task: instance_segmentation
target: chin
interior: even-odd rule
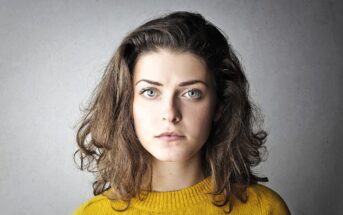
[[[175,155],[168,153],[170,154],[157,153],[159,154],[152,155],[157,161],[168,162],[172,162],[185,161],[191,158],[190,157],[190,156],[183,155],[177,154],[173,154]]]
[[[167,162],[171,163],[176,162],[180,162],[184,160],[176,159],[160,159],[154,158],[157,160],[155,161],[162,162]]]

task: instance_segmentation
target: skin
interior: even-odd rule
[[[152,190],[157,191],[168,191],[177,190],[191,186],[205,178],[204,177],[200,163],[200,150],[207,140],[210,133],[212,122],[216,117],[215,113],[216,107],[216,100],[215,91],[211,82],[210,75],[201,59],[194,55],[188,52],[180,53],[173,53],[165,48],[154,52],[143,53],[139,58],[134,68],[133,78],[134,88],[133,113],[135,131],[142,145],[152,156],[152,165],[153,169],[152,180]],[[176,131],[182,133],[183,138],[176,141],[166,141],[155,137],[166,131]],[[205,83],[195,83],[185,86],[178,86],[182,82],[190,80],[199,80]],[[160,83],[163,86],[160,86],[141,80],[145,79]]]

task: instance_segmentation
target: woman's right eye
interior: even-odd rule
[[[145,88],[140,91],[141,96],[143,93],[146,97],[150,98],[153,98],[156,93],[155,93],[154,89],[150,88]]]

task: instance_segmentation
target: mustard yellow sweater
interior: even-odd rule
[[[112,207],[119,209],[126,205],[122,201],[111,202],[105,195],[97,195],[85,202],[78,208],[74,211],[73,215],[115,215],[119,214],[126,215],[134,215],[138,214],[143,215],[151,215],[155,214],[164,215],[199,215],[203,214],[207,215],[224,214],[223,208],[217,207],[212,204],[210,198],[203,193],[211,190],[211,176],[190,187],[181,190],[166,192],[152,192],[142,201],[136,198],[132,199],[130,208],[123,212],[118,212],[112,209]],[[235,215],[289,215],[290,213],[286,204],[279,194],[264,185],[256,184],[248,187],[248,200],[245,204],[238,201],[240,200],[234,201],[233,209],[230,214]]]

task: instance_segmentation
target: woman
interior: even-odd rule
[[[218,28],[203,18],[200,14],[187,12],[175,12],[143,24],[125,37],[110,62],[96,90],[94,99],[87,110],[77,134],[77,141],[79,148],[76,152],[81,158],[80,169],[95,172],[96,180],[93,184],[94,197],[81,205],[73,214],[225,214],[290,214],[285,202],[276,192],[257,182],[267,182],[267,178],[259,177],[252,172],[252,168],[260,163],[262,156],[261,150],[265,148],[266,132],[258,128],[259,119],[253,105],[248,96],[248,83],[240,64],[225,36]]]

